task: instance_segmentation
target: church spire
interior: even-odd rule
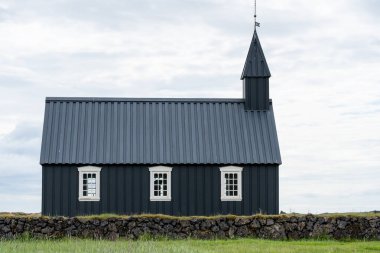
[[[247,77],[270,77],[271,75],[268,65],[266,61],[265,56],[258,37],[257,33],[256,28],[255,29],[251,43],[245,63],[243,71],[241,76],[241,80],[242,80]]]
[[[254,17],[255,27],[253,36],[244,67],[241,77],[241,80],[243,80],[243,95],[245,102],[245,109],[249,111],[262,110],[270,110],[269,87],[269,78],[272,77],[262,49],[257,33],[256,28],[261,25],[256,21],[257,14],[256,13],[256,0],[255,2],[255,12]]]

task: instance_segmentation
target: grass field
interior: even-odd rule
[[[162,253],[179,252],[213,252],[217,253],[232,252],[276,252],[287,253],[300,252],[304,253],[329,252],[380,252],[380,242],[364,242],[360,241],[352,242],[324,241],[274,241],[250,239],[224,240],[143,240],[134,241],[120,240],[114,242],[110,241],[100,241],[73,239],[55,240],[36,240],[30,239],[28,240],[20,240],[0,241],[0,252],[23,252],[79,252],[147,252],[151,253],[158,252]]]

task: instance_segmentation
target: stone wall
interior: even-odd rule
[[[210,218],[200,218],[192,217],[187,219],[172,217],[150,216],[143,217],[109,218],[68,218],[58,217],[54,218],[40,217],[0,217],[0,239],[9,239],[27,235],[32,237],[47,238],[61,238],[67,236],[83,238],[108,239],[113,240],[119,238],[136,239],[144,235],[173,238],[202,238],[200,239],[246,237],[272,239],[295,239],[318,238],[343,239],[369,239],[380,240],[380,217],[324,217],[308,215],[304,216],[267,216],[235,217],[231,216]]]

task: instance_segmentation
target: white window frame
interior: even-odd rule
[[[79,176],[79,195],[78,200],[81,201],[100,201],[100,175],[101,169],[100,167],[90,166],[84,166],[78,168]],[[85,173],[89,173],[96,174],[96,187],[95,196],[83,196],[83,176]]]
[[[243,169],[242,167],[232,166],[225,166],[227,167],[222,167],[220,168],[221,180],[221,201],[242,201],[242,173]],[[237,173],[238,175],[238,196],[226,196],[226,187],[225,174],[228,173]]]
[[[150,174],[150,201],[171,201],[171,175],[172,169],[171,167],[161,166],[154,166],[156,167],[151,167],[149,168]],[[156,173],[166,173],[167,175],[167,196],[154,196],[154,174]]]

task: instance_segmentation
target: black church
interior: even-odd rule
[[[106,213],[123,214],[135,214],[146,213],[188,216],[225,214],[248,215],[259,213],[275,214],[279,213],[279,167],[281,159],[272,102],[269,96],[269,79],[271,75],[257,34],[255,29],[241,78],[243,85],[243,99],[192,98],[186,99],[160,98],[57,97],[47,97],[46,101],[40,164],[42,165],[42,215],[69,216]]]

